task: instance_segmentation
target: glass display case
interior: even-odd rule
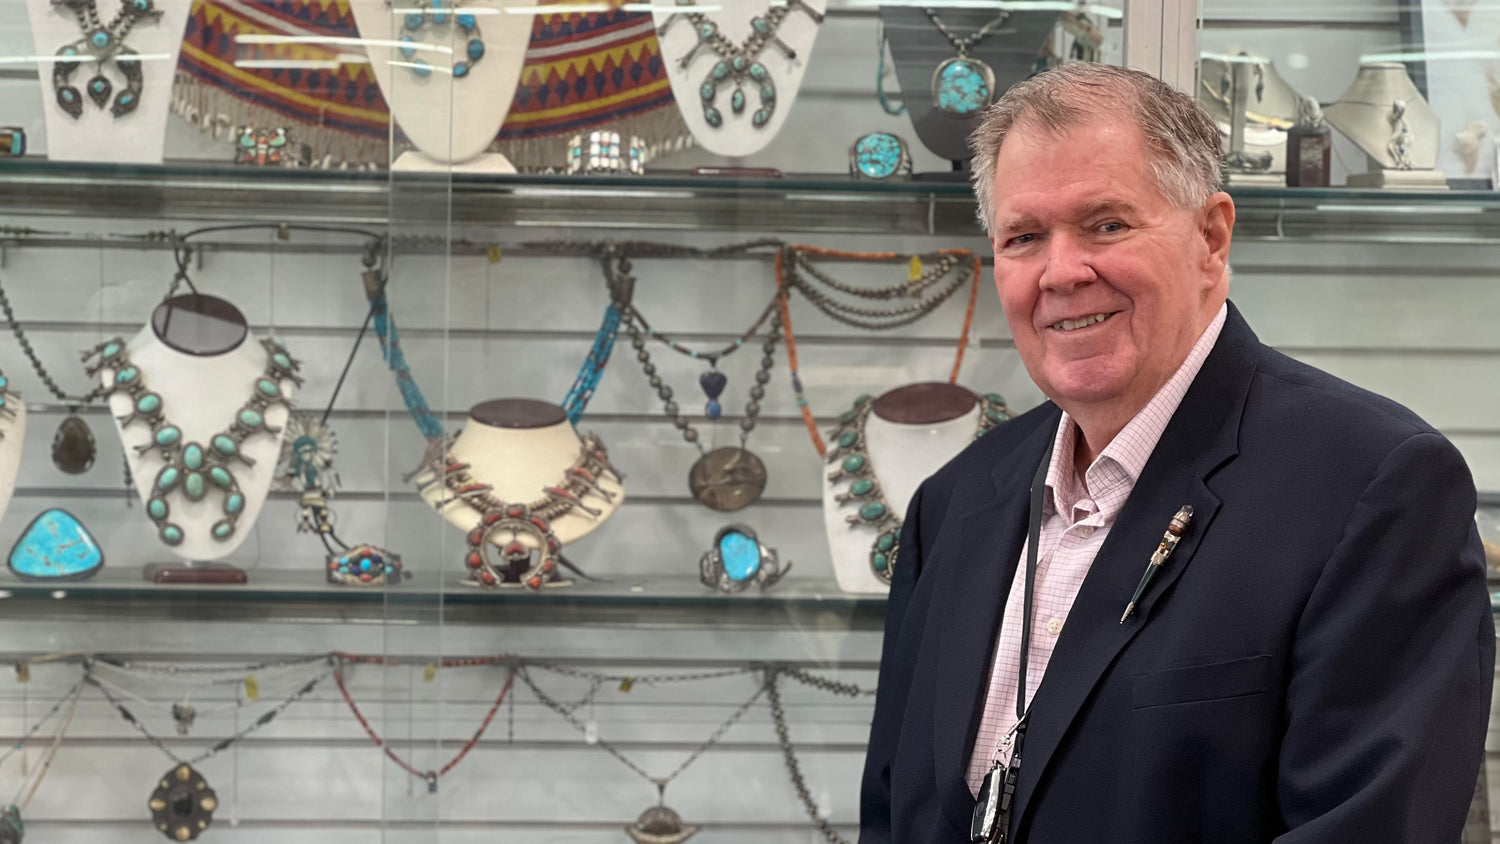
[[[1458,14],[1435,0],[1410,8],[1204,2],[924,4],[854,0],[747,0],[721,4],[412,0],[15,0],[0,8],[0,149],[0,311],[0,548],[11,561],[0,586],[0,734],[0,782],[20,820],[0,814],[0,842],[27,841],[482,841],[787,842],[853,839],[895,532],[916,484],[979,433],[1044,400],[1019,360],[989,281],[990,257],[967,181],[965,138],[979,109],[1011,84],[1064,61],[1151,65],[1222,115],[1237,210],[1232,297],[1265,343],[1413,407],[1459,445],[1482,491],[1481,530],[1500,543],[1500,405],[1484,391],[1500,355],[1490,324],[1500,301],[1487,272],[1500,221],[1484,71],[1452,79],[1436,47]],[[1369,66],[1420,92],[1376,146],[1333,107]],[[1287,158],[1301,103],[1313,159],[1329,150],[1324,176],[1289,187]],[[928,436],[920,450],[899,445],[902,426]]]

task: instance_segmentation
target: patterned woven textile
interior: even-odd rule
[[[315,161],[326,157],[355,164],[383,164],[389,161],[390,113],[357,41],[359,34],[346,0],[195,0],[186,30],[174,100],[175,111],[198,128],[224,138],[235,125],[291,126],[297,141],[311,145]],[[562,166],[569,136],[598,126],[645,138],[653,155],[690,144],[690,137],[674,105],[650,14],[616,9],[606,12],[571,13],[564,11],[534,15],[531,41],[514,103],[494,146],[522,170]],[[347,43],[256,44],[239,41],[245,35],[299,36],[320,39],[349,39]],[[564,8],[570,0],[555,1]]]

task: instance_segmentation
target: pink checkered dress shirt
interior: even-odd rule
[[[1062,415],[1055,438],[1045,485],[1026,687],[1028,704],[1040,685],[1058,637],[1074,601],[1098,551],[1168,423],[1214,345],[1226,320],[1227,308],[1222,306],[1174,375],[1102,451],[1080,478],[1073,460],[1078,427],[1065,411]],[[987,691],[984,712],[968,766],[967,782],[976,796],[982,781],[997,760],[1002,765],[1009,763],[1009,747],[1000,749],[1000,741],[1014,725],[1020,656],[1020,635],[1027,550],[1024,543],[1007,601]]]

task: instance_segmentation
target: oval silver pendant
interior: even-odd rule
[[[750,451],[736,447],[723,447],[707,452],[695,462],[689,473],[689,486],[693,496],[701,503],[713,510],[727,512],[740,510],[756,502],[764,490],[767,479],[767,471],[761,459]]]
[[[97,452],[95,439],[88,424],[78,414],[70,414],[60,425],[56,431],[52,445],[52,460],[59,470],[70,475],[81,474],[88,471],[94,464]]]

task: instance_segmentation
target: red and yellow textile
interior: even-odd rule
[[[194,0],[185,34],[176,97],[176,112],[208,132],[222,125],[294,125],[298,141],[313,145],[315,156],[357,157],[385,161],[390,116],[369,64],[340,58],[361,53],[359,37],[347,0]],[[674,104],[650,14],[615,8],[606,12],[564,12],[571,0],[546,0],[560,10],[534,16],[532,37],[510,113],[499,134],[497,147],[521,167],[562,166],[569,135],[603,126],[645,138],[654,151],[687,143],[688,134]],[[242,35],[298,36],[350,40],[346,43],[256,45],[239,43]],[[238,67],[247,60],[292,63],[302,67]]]

